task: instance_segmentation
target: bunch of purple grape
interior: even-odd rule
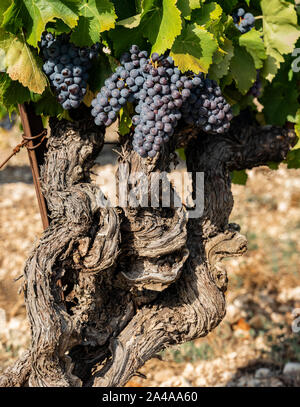
[[[133,45],[131,48],[129,53],[125,53],[121,58],[121,64],[111,76],[105,82],[97,96],[92,102],[92,114],[95,118],[95,123],[100,126],[102,125],[109,126],[117,119],[119,110],[125,105],[127,101],[132,102],[136,101],[136,95],[141,88],[144,82],[144,78],[142,72],[142,67],[147,61],[147,51],[142,51],[140,52],[137,46]]]
[[[104,86],[92,103],[93,108],[92,112],[96,124],[108,126],[117,118],[117,114],[121,108],[127,101],[136,102],[135,110],[136,114],[132,119],[135,126],[135,131],[133,139],[133,148],[143,157],[154,157],[161,148],[162,144],[168,142],[173,133],[176,126],[181,117],[180,109],[183,103],[191,94],[190,90],[193,86],[193,80],[181,74],[180,70],[175,67],[171,57],[164,58],[156,53],[152,54],[150,60],[146,51],[140,51],[139,46],[133,45],[130,50],[121,57],[121,65],[111,77],[106,80]]]
[[[255,19],[252,13],[246,13],[244,9],[240,8],[232,15],[235,25],[242,34],[243,34],[251,30],[255,25]]]
[[[160,151],[162,145],[170,140],[178,123],[182,116],[180,109],[185,101],[190,97],[193,84],[193,79],[183,75],[178,68],[174,66],[174,62],[171,57],[163,58],[155,52],[143,67],[142,70],[144,80],[142,89],[136,95],[138,103],[135,109],[137,114],[133,118],[133,122],[135,129],[133,140],[133,148],[143,157],[148,156],[152,158]]]
[[[42,57],[45,62],[43,66],[43,70],[48,77],[51,85],[55,88],[58,101],[65,110],[74,109],[78,108],[86,93],[87,82],[89,77],[88,71],[91,66],[91,60],[97,56],[100,46],[98,42],[90,48],[79,48],[69,42],[69,36],[65,34],[60,35],[56,37],[52,33],[44,32],[39,45]]]
[[[232,120],[233,116],[230,105],[228,104],[223,96],[220,88],[216,82],[209,79],[208,78],[204,79],[203,74],[195,75],[194,82],[198,77],[198,86],[192,88],[191,95],[183,105],[182,110],[182,116],[186,123],[199,128],[205,132],[215,134],[224,134],[230,127],[230,121]]]
[[[153,53],[149,59],[146,51],[140,51],[138,46],[132,45],[131,49],[121,57],[121,64],[107,80],[97,96],[92,102],[92,114],[97,125],[109,126],[117,119],[119,110],[128,102],[134,103],[135,111],[132,121],[134,126],[133,147],[141,156],[153,158],[161,149],[162,145],[170,140],[179,121],[183,117],[186,122],[207,132],[214,133],[223,133],[229,129],[232,114],[230,107],[222,96],[221,91],[215,82],[205,79],[203,74],[197,75],[190,73],[183,74],[175,65],[173,59],[169,56],[160,55]]]

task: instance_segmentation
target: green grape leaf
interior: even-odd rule
[[[203,25],[208,26],[212,25],[215,21],[220,19],[223,11],[220,5],[215,2],[211,2],[213,3],[204,4],[201,8],[194,11],[192,15],[193,19],[193,21],[196,21],[198,25]]]
[[[54,22],[50,23],[48,23],[47,27],[47,31],[51,32],[56,35],[59,35],[63,33],[69,33],[71,30],[69,26],[65,24],[62,20],[58,19],[57,18],[54,24]]]
[[[277,73],[279,68],[274,58],[270,56],[267,56],[266,60],[264,62],[262,73],[263,77],[267,79],[270,83],[273,80]]]
[[[8,34],[2,34],[0,29],[0,35],[2,39],[0,42],[0,48],[5,51],[5,58],[4,63],[6,71],[12,80],[20,82],[24,87],[28,87],[31,92],[42,94],[47,85],[47,80],[41,69],[42,65],[41,59],[31,50],[30,46],[26,43],[24,38],[20,39],[19,37]]]
[[[141,26],[135,28],[129,29],[120,26],[108,32],[108,38],[112,41],[112,45],[114,50],[114,54],[117,58],[124,52],[128,51],[132,44],[136,44],[143,49],[145,42],[141,28]]]
[[[263,97],[261,98],[261,102],[264,106],[263,112],[267,123],[281,126],[285,124],[288,115],[295,115],[299,107],[298,98],[298,93],[295,82],[289,82],[283,83],[280,81],[273,81],[272,84],[265,87]]]
[[[108,0],[88,0],[88,2],[83,3],[79,9],[80,15],[78,23],[71,36],[71,40],[78,46],[89,46],[99,41],[99,33],[110,30],[110,29],[114,28],[117,17],[115,12],[114,5]]]
[[[35,111],[36,115],[40,115],[56,117],[61,114],[62,114],[63,110],[62,106],[59,104],[55,96],[50,90],[51,89],[47,88],[46,89],[43,94],[39,96],[39,98],[35,101],[34,106]]]
[[[22,103],[30,101],[31,97],[29,89],[23,87],[20,83],[16,81],[12,81],[9,76],[5,73],[0,73],[0,100],[3,104],[7,108],[8,112],[12,112],[16,107],[18,103],[22,104]]]
[[[159,54],[163,54],[166,50],[171,48],[174,42],[176,37],[180,34],[182,27],[181,14],[176,5],[177,0],[163,0],[163,12],[161,21],[157,36],[152,48],[152,52],[156,52]]]
[[[16,29],[25,28],[27,41],[31,45],[36,46],[41,37],[41,35],[45,28],[47,23],[53,21],[58,18],[65,22],[69,27],[73,28],[76,26],[78,18],[77,14],[70,8],[80,2],[77,0],[14,0],[14,1],[5,14],[3,23],[3,27],[7,30],[13,33],[17,33]]]
[[[159,2],[162,0],[136,0],[136,7],[137,13],[140,13],[141,17],[141,18],[152,9],[158,6],[161,7],[161,5]]]
[[[223,44],[225,39],[224,36],[224,32],[226,25],[225,19],[223,15],[223,11],[220,5],[215,2],[205,4],[199,9],[193,11],[191,18],[192,22],[196,22],[197,24],[206,28],[209,32],[213,34],[215,39],[217,40],[219,44]],[[222,46],[219,51],[221,51]]]
[[[182,15],[182,17],[190,17],[193,10],[201,7],[201,0],[178,0],[177,2],[177,6],[180,11],[181,11]]]
[[[0,25],[2,24],[3,16],[6,10],[10,7],[11,3],[11,0],[1,0],[0,5]]]
[[[26,15],[28,18],[28,13],[26,9],[22,3],[18,0],[14,1],[9,7],[5,9],[5,11],[1,17],[2,20],[1,25],[5,30],[14,34],[17,34],[20,28],[23,24],[22,17],[23,19]]]
[[[300,35],[300,30],[297,24],[297,15],[293,4],[283,0],[261,0],[261,6],[263,14],[263,20],[264,42],[266,46],[268,55],[274,58],[278,66],[284,59],[282,55],[292,52],[295,44]]]
[[[139,26],[141,34],[142,35],[149,40],[151,44],[155,43],[160,27],[162,19],[163,11],[161,6],[158,6],[157,0],[150,3],[145,11],[144,11],[140,26]]]
[[[222,49],[225,53],[214,54],[213,63],[210,68],[209,71],[210,76],[214,79],[220,79],[225,76],[228,72],[230,64],[230,62],[234,54],[234,48],[231,40],[227,39],[225,39],[225,41],[222,47]],[[220,60],[216,57],[220,57]]]
[[[187,24],[179,37],[177,37],[172,48],[170,54],[181,71],[184,72],[190,70],[196,73],[203,72],[207,73],[208,69],[212,62],[213,55],[218,50],[218,44],[213,35],[200,26],[194,23],[195,24]]]
[[[120,116],[119,125],[119,134],[123,136],[129,133],[131,129],[132,125],[132,118],[131,120],[132,110],[133,110],[131,105],[127,103],[120,111],[119,116]]]
[[[259,69],[263,67],[263,62],[267,57],[263,41],[260,37],[262,37],[260,33],[254,29],[250,30],[250,31],[239,37],[239,43],[240,45],[245,47],[248,52],[252,57],[255,63],[256,70],[257,69]]]
[[[248,177],[248,175],[245,170],[240,170],[242,171],[233,171],[231,174],[231,179],[232,183],[240,185],[245,185],[247,181]]]
[[[237,46],[234,50],[234,55],[231,60],[230,69],[234,79],[238,88],[242,94],[246,94],[247,92],[255,81],[257,75],[254,62],[251,56],[244,47]]]

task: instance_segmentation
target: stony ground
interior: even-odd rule
[[[248,171],[248,181],[246,187],[234,185],[235,207],[230,221],[240,224],[242,233],[248,237],[249,251],[244,257],[226,260],[229,280],[227,295],[227,316],[217,329],[205,338],[163,351],[158,359],[152,359],[140,370],[141,375],[132,379],[127,386],[212,386],[249,387],[272,386],[300,386],[300,317],[300,279],[300,171],[288,170],[283,166],[276,172],[265,167]],[[22,285],[22,271],[26,257],[41,234],[42,228],[35,198],[35,193],[25,151],[21,151],[0,174],[0,371],[20,355],[29,343],[30,335],[22,294],[18,294]],[[99,160],[105,166],[95,166],[95,179],[106,193],[111,187],[111,180],[115,169],[112,159],[117,156],[107,151],[113,147],[107,145]],[[0,162],[18,141],[18,130],[11,134],[0,133]]]

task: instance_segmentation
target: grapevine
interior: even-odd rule
[[[26,352],[0,375],[0,386],[29,387],[121,387],[137,374],[144,363],[168,347],[192,341],[206,335],[223,320],[226,308],[227,273],[221,263],[224,258],[241,255],[247,250],[247,240],[230,220],[234,202],[231,183],[246,183],[248,170],[263,165],[275,168],[281,163],[289,168],[299,168],[300,164],[300,101],[299,95],[300,71],[300,5],[296,2],[281,0],[240,1],[232,0],[189,1],[185,0],[1,0],[0,5],[0,114],[0,125],[9,128],[8,117],[18,124],[20,142],[0,165],[4,167],[23,145],[27,148],[44,229],[25,263],[22,285],[31,334],[31,342]],[[100,153],[106,154],[105,144],[116,144],[118,148],[117,172],[105,191],[99,183],[99,177],[94,172]],[[187,174],[180,170],[181,183],[169,182],[168,174],[180,160],[186,163]],[[1,138],[10,135],[1,129]],[[20,120],[13,115],[19,111]]]

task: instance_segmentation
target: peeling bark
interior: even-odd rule
[[[84,118],[76,122],[50,120],[51,131],[45,162],[41,170],[41,180],[52,222],[27,260],[24,273],[25,281],[24,288],[27,311],[31,327],[32,341],[30,350],[0,377],[0,386],[123,386],[145,362],[167,346],[181,343],[205,336],[221,322],[225,314],[225,293],[227,286],[227,276],[222,264],[222,258],[242,255],[247,249],[246,239],[238,231],[238,226],[228,224],[233,205],[230,176],[231,170],[250,168],[272,161],[281,161],[295,142],[293,131],[271,127],[262,128],[250,123],[242,126],[237,119],[226,137],[199,134],[189,129],[180,129],[172,144],[165,148],[160,156],[153,160],[144,160],[131,150],[130,143],[124,140],[119,160],[118,182],[125,182],[127,195],[135,195],[138,179],[133,176],[138,172],[145,174],[147,182],[143,187],[143,196],[151,197],[151,180],[163,176],[163,172],[169,170],[172,154],[177,144],[186,147],[187,168],[191,173],[205,172],[204,211],[200,218],[189,218],[185,207],[162,207],[161,190],[156,191],[158,207],[126,205],[115,208],[104,207],[105,198],[99,188],[91,182],[89,172],[103,145],[103,131]],[[171,196],[176,194],[171,186]],[[125,163],[129,170],[124,172]],[[195,176],[193,186],[195,192]]]

